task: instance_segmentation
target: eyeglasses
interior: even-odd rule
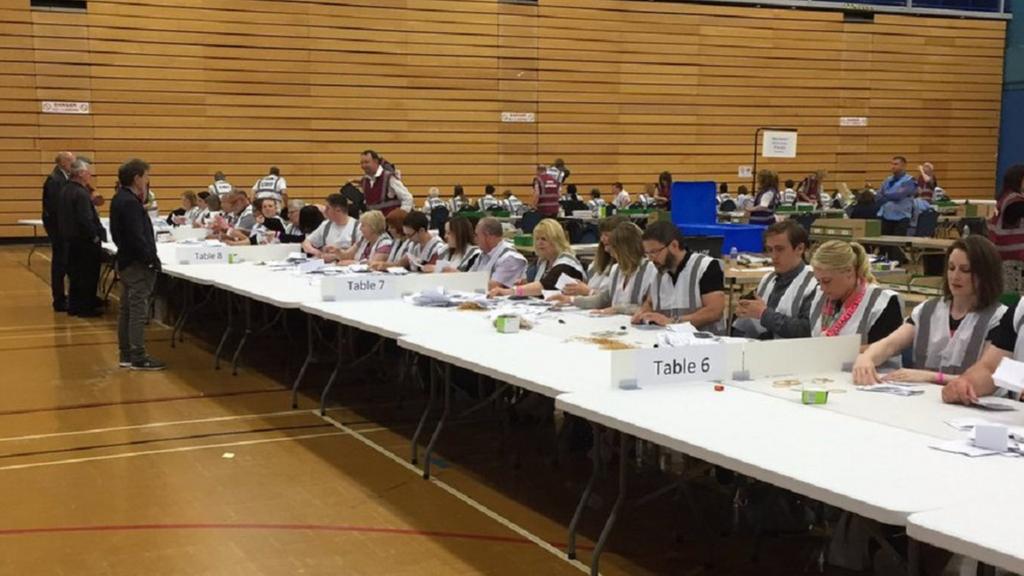
[[[662,252],[668,248],[668,245],[667,245],[662,246],[662,247],[652,251],[648,251],[646,250],[644,251],[646,256],[651,257],[661,253]]]

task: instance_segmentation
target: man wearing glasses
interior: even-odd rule
[[[670,222],[661,221],[649,225],[644,232],[642,238],[645,253],[658,269],[658,274],[642,306],[632,318],[634,324],[654,324],[663,326],[675,323],[688,322],[698,329],[720,334],[724,331],[723,313],[725,308],[724,277],[722,267],[718,260],[703,254],[691,252],[684,247],[682,236],[678,228]]]

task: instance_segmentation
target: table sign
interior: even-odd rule
[[[182,265],[199,264],[225,264],[229,263],[228,252],[228,246],[187,245],[177,246],[175,252],[174,262]]]

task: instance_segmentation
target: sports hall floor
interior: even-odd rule
[[[239,376],[211,369],[215,320],[194,322],[183,345],[170,349],[170,329],[154,321],[147,335],[154,355],[170,364],[164,373],[131,372],[117,367],[115,311],[96,319],[70,318],[50,310],[46,251],[36,252],[31,269],[26,265],[27,245],[0,246],[0,531],[0,575],[107,575],[474,574],[579,574],[587,571],[590,546],[598,534],[615,491],[612,467],[585,515],[580,563],[565,561],[566,527],[590,468],[583,450],[552,464],[544,431],[530,422],[515,424],[503,451],[496,416],[445,428],[430,483],[408,464],[409,440],[425,397],[413,390],[399,406],[392,386],[358,374],[341,385],[326,419],[312,411],[329,366],[317,367],[308,374],[299,410],[290,410],[288,386],[295,371],[284,360],[280,339],[262,337],[248,350]],[[709,540],[677,503],[667,496],[642,506],[629,506],[614,532],[602,565],[602,574],[797,574],[805,571],[818,540],[807,536],[770,538],[755,563],[749,535],[715,539],[713,565],[706,565]],[[721,525],[728,525],[729,493],[698,477],[698,504]],[[634,497],[659,488],[664,477],[630,478]]]

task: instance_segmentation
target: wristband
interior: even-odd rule
[[[940,386],[945,384],[945,376],[940,370],[937,375],[937,382]]]
[[[514,295],[517,296],[522,296],[522,286],[515,286],[514,289]]]

